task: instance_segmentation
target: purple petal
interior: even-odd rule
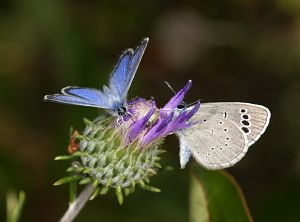
[[[138,135],[139,134],[144,130],[147,124],[147,123],[155,111],[156,109],[155,103],[156,102],[152,101],[152,107],[144,117],[137,120],[131,125],[127,136],[128,136],[131,141],[133,141]]]
[[[184,88],[177,92],[175,96],[172,97],[169,101],[162,109],[168,110],[169,109],[173,110],[175,108],[181,103],[186,93],[190,88],[192,84],[192,80],[189,80],[185,86],[184,87]]]
[[[169,123],[172,119],[174,115],[174,112],[171,113],[171,114],[166,117],[166,118],[162,120],[158,127],[157,126],[156,132],[161,132],[167,127]]]
[[[181,113],[172,120],[168,125],[167,129],[164,131],[162,136],[166,136],[175,132],[175,131],[190,127],[191,126],[195,124],[196,123],[188,123],[188,121],[198,110],[200,106],[200,101],[198,101],[194,107],[188,113],[186,110],[181,112]]]
[[[190,118],[197,112],[200,107],[200,101],[198,101],[190,108],[182,110],[176,109],[177,107],[182,101],[187,91],[190,89],[192,82],[190,79],[185,86],[171,98],[167,104],[163,108],[159,110],[159,117],[153,125],[148,126],[147,124],[157,109],[154,100],[150,101],[147,101],[143,99],[136,99],[128,102],[128,109],[130,113],[136,120],[128,127],[129,129],[125,139],[125,142],[128,144],[137,138],[139,138],[140,149],[145,147],[152,142],[160,139],[179,130],[187,128],[197,123],[190,121]]]
[[[146,133],[142,139],[141,143],[141,147],[144,147],[150,143],[154,140],[158,138],[160,138],[164,135],[163,132],[167,129],[168,125],[172,119],[174,115],[173,111],[172,113],[165,118],[163,119],[160,118],[152,128]]]
[[[187,115],[186,117],[188,120],[199,110],[200,106],[200,101],[198,100],[192,109]]]

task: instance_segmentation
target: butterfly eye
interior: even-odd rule
[[[128,112],[127,111],[126,107],[123,106],[117,109],[118,116],[119,115],[124,115]]]
[[[181,104],[177,106],[177,109],[184,109],[186,107],[182,104]]]

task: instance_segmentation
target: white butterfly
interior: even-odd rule
[[[180,162],[181,168],[184,168],[189,160],[191,155],[193,155],[197,162],[205,168],[212,170],[222,169],[233,166],[235,164],[244,157],[249,147],[256,142],[265,131],[269,123],[271,115],[269,109],[263,106],[248,103],[234,102],[219,102],[215,103],[202,103],[199,110],[197,112],[190,120],[198,123],[188,128],[180,131],[176,133],[180,140]]]

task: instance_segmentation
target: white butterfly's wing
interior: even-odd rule
[[[246,153],[248,148],[247,144],[247,140],[245,136],[241,130],[233,123],[227,120],[221,120],[215,116],[207,115],[203,115],[199,112],[193,117],[199,122],[193,126],[181,132],[184,137],[185,143],[190,149],[197,162],[207,169],[221,169],[229,167],[233,165],[241,159]]]
[[[197,113],[192,117],[192,121],[197,121],[198,123],[193,126],[178,133],[180,141],[181,149],[186,149],[187,146],[192,152],[196,160],[203,166],[208,169],[221,169],[229,167],[238,162],[245,154],[250,146],[262,135],[269,123],[270,117],[270,111],[265,107],[253,104],[233,102],[227,102],[225,103],[202,103]],[[180,158],[185,160],[185,164],[188,160],[187,157],[184,158],[180,156]],[[185,165],[181,165],[183,169]]]
[[[202,103],[198,112],[204,115],[217,115],[221,119],[226,119],[236,124],[245,134],[247,138],[248,142],[248,146],[250,146],[256,142],[265,131],[269,123],[271,115],[269,109],[263,106],[254,104],[247,103],[233,102],[219,102],[215,103]]]
[[[176,133],[179,138],[180,144],[180,150],[179,154],[180,160],[180,165],[182,169],[185,168],[186,165],[189,161],[190,157],[192,154],[191,150],[186,143],[186,141],[183,134],[181,133]]]

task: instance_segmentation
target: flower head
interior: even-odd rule
[[[73,134],[71,140],[73,148],[74,146],[74,141],[80,141],[79,150],[71,153],[71,157],[78,158],[72,165],[70,169],[76,176],[71,178],[81,181],[78,183],[83,184],[92,182],[96,185],[96,190],[94,196],[107,193],[109,189],[115,189],[119,202],[123,203],[123,196],[132,193],[137,185],[145,189],[156,192],[160,190],[149,185],[149,178],[157,173],[160,167],[158,155],[163,151],[159,148],[165,137],[179,130],[185,129],[195,123],[189,121],[199,108],[200,104],[198,101],[191,109],[177,111],[176,108],[182,101],[185,95],[191,86],[190,80],[178,93],[176,93],[162,109],[158,109],[154,100],[147,100],[140,98],[136,98],[128,102],[128,114],[121,119],[101,115],[96,120],[92,121],[85,120],[86,127],[82,134]]]
[[[195,104],[191,110],[181,110],[180,112],[176,112],[176,107],[182,102],[185,95],[190,88],[193,81],[189,80],[187,84],[177,93],[174,95],[162,109],[158,110],[155,105],[154,101],[151,102],[152,106],[144,116],[131,124],[128,133],[128,138],[136,139],[140,133],[140,149],[145,148],[152,142],[163,138],[175,132],[186,128],[194,124],[194,123],[189,122],[190,118],[196,113],[200,106],[200,102],[199,101]],[[133,115],[136,112],[132,107]],[[155,115],[156,110],[159,114]],[[140,103],[143,100],[139,100]],[[147,122],[149,126],[147,128]],[[152,121],[149,120],[152,118]]]

